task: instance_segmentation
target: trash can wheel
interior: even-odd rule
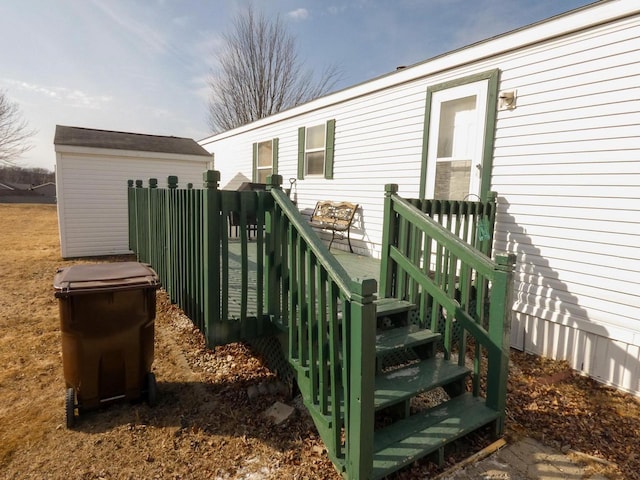
[[[157,403],[157,386],[156,379],[154,373],[150,372],[146,374],[146,384],[147,398],[147,402],[150,407],[154,407]]]
[[[75,407],[76,409],[75,400],[75,390],[72,388],[67,388],[66,392],[65,403],[66,425],[70,429],[74,427],[75,423]]]

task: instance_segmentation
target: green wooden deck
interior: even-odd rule
[[[221,273],[229,277],[229,319],[239,319],[241,308],[241,242],[229,242],[229,270]],[[374,258],[351,253],[341,250],[334,249],[330,251],[353,279],[374,278],[379,281],[380,260]],[[251,316],[256,316],[257,263],[256,242],[248,242],[249,284],[247,314]]]

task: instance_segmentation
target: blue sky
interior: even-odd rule
[[[208,135],[207,118],[208,78],[216,67],[216,55],[221,46],[221,35],[229,27],[234,14],[248,4],[247,0],[4,0],[0,4],[0,88],[19,105],[25,118],[39,133],[33,138],[34,148],[19,160],[19,165],[52,169],[55,163],[53,139],[56,124],[161,135],[172,135],[200,139]],[[254,7],[270,15],[279,15],[296,38],[300,58],[318,73],[331,63],[340,67],[342,78],[337,88],[348,87],[394,70],[399,65],[409,65],[519,27],[592,3],[586,0],[253,0]]]

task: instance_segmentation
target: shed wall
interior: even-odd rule
[[[128,156],[117,152],[112,156],[102,154],[58,152],[56,174],[58,190],[58,211],[61,245],[61,253],[64,258],[90,256],[96,256],[131,253],[128,247],[127,204],[127,180],[143,179],[146,187],[149,178],[158,178],[159,187],[166,187],[166,178],[170,175],[178,175],[181,187],[191,182],[197,187],[202,186],[202,174],[207,168],[207,158],[188,160],[181,160],[153,157],[152,154],[145,156]]]

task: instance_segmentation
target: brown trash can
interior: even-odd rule
[[[62,341],[63,368],[66,387],[66,421],[68,429],[74,426],[76,407],[79,415],[85,410],[93,409],[109,402],[121,399],[134,400],[145,396],[150,406],[156,403],[156,383],[154,374],[150,371],[154,356],[154,323],[156,311],[156,291],[160,285],[157,275],[150,266],[136,262],[77,265],[59,270],[54,279],[55,295],[59,301]]]

